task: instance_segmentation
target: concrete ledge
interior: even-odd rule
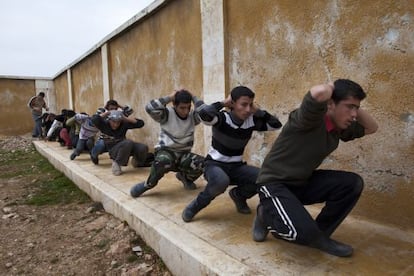
[[[236,212],[233,204],[226,193],[216,198],[209,207],[201,211],[191,223],[184,223],[181,218],[182,209],[198,194],[205,183],[202,179],[197,182],[199,188],[194,191],[185,191],[172,173],[165,176],[156,187],[137,199],[129,197],[129,189],[133,184],[145,180],[149,172],[149,168],[141,168],[123,167],[124,173],[118,177],[111,175],[111,164],[107,154],[100,156],[100,166],[93,165],[87,154],[82,154],[73,161],[69,159],[70,151],[53,142],[34,141],[36,149],[94,200],[102,202],[106,211],[127,222],[157,252],[174,275],[295,275],[299,274],[316,275],[326,274],[355,275],[377,275],[381,274],[400,275],[414,275],[414,233],[410,230],[403,230],[351,217],[347,218],[334,235],[337,239],[353,245],[355,250],[354,256],[350,258],[339,258],[331,256],[314,249],[296,245],[274,239],[269,235],[265,243],[252,242],[250,230],[254,215],[243,215]],[[257,205],[257,197],[248,201],[252,208]],[[311,213],[316,213],[318,208],[310,208]]]
[[[157,252],[174,275],[257,275],[258,273],[252,270],[247,266],[194,235],[170,220],[162,214],[146,205],[132,198],[127,194],[117,189],[86,170],[75,162],[69,162],[67,156],[58,155],[52,146],[50,148],[51,143],[33,142],[38,152],[47,158],[52,165],[63,173],[84,191],[94,200],[102,203],[106,211],[125,221]],[[105,171],[110,173],[110,169]]]

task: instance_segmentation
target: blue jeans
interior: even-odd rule
[[[257,187],[256,182],[259,172],[259,168],[248,165],[244,162],[230,163],[219,162],[212,160],[205,160],[204,176],[207,181],[204,191],[200,192],[196,200],[200,207],[204,208],[217,196],[225,192],[229,185],[236,185],[240,196],[247,199],[253,197],[257,192]]]
[[[94,146],[93,147],[91,151],[91,156],[94,158],[96,158],[101,154],[105,152],[108,152],[108,150],[105,144],[103,139],[98,139]]]
[[[34,122],[34,128],[32,132],[32,136],[34,137],[38,137],[43,136],[42,131],[42,115],[40,114],[41,115],[33,114],[32,112],[32,118]]]
[[[94,139],[95,138],[91,137],[86,140],[87,139],[79,139],[77,143],[76,142],[76,147],[74,151],[74,153],[77,155],[75,156],[79,156],[82,151],[86,150],[90,152],[93,148],[94,146]]]

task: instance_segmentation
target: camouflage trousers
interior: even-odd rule
[[[176,152],[169,150],[165,149],[161,149],[155,152],[155,156],[150,170],[150,174],[146,182],[147,186],[152,188],[156,186],[161,178],[168,172],[172,171],[176,172],[180,172],[188,180],[193,182],[202,175],[203,171],[204,163],[204,157],[190,152]]]

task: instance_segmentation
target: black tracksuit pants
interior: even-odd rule
[[[291,186],[280,183],[269,183],[259,187],[260,208],[263,208],[263,218],[270,231],[275,237],[302,244],[308,244],[317,239],[322,235],[330,236],[345,218],[353,208],[358,200],[363,189],[363,179],[358,175],[351,172],[328,170],[315,170],[305,186]],[[303,205],[307,205],[325,202],[325,205],[315,220],[310,215]]]

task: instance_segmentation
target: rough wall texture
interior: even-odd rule
[[[243,0],[224,0],[225,75],[225,87],[231,88],[240,84],[251,87],[256,93],[256,101],[265,109],[279,116],[282,123],[286,122],[289,112],[299,105],[303,96],[312,85],[339,78],[350,78],[360,83],[367,92],[368,96],[361,105],[376,118],[380,127],[378,133],[353,142],[340,144],[339,148],[324,163],[322,167],[355,171],[365,178],[366,189],[353,213],[384,223],[394,224],[402,228],[414,228],[414,208],[411,201],[414,196],[414,91],[414,6],[411,0],[389,1],[324,0],[318,1],[263,0],[259,1]],[[135,23],[128,28],[107,41],[109,73],[109,95],[122,104],[129,104],[134,108],[136,117],[144,119],[147,125],[142,129],[131,132],[130,137],[152,147],[157,140],[159,127],[144,111],[145,104],[152,99],[169,94],[175,89],[185,87],[198,96],[203,95],[203,71],[200,0],[172,0],[166,1],[160,9]],[[97,49],[71,68],[73,100],[76,111],[94,112],[103,103],[102,64],[101,52]],[[27,98],[35,94],[34,80],[0,80],[0,107],[4,114],[15,113],[22,125],[10,127],[9,116],[0,116],[1,132],[15,134],[30,131],[32,126],[30,114],[26,107]],[[245,160],[259,167],[279,132],[255,134],[246,151]],[[57,109],[69,108],[68,72],[64,72],[54,79]],[[204,131],[200,126],[196,133],[195,151],[204,155]],[[207,30],[204,37],[209,35]],[[229,92],[217,91],[224,94]]]
[[[366,189],[354,213],[387,223],[392,223],[405,227],[414,228],[413,214],[414,208],[411,201],[414,196],[413,184],[414,168],[414,94],[412,88],[414,84],[414,6],[411,1],[288,1],[226,1],[227,56],[230,86],[241,84],[249,86],[257,92],[257,102],[264,108],[277,114],[282,122],[286,122],[288,113],[299,105],[304,94],[312,85],[339,78],[350,78],[360,83],[367,92],[368,96],[361,106],[372,113],[381,126],[377,133],[355,142],[341,144],[338,150],[326,160],[324,167],[351,170],[360,173],[366,181]],[[259,165],[277,134],[258,134],[250,145],[247,155]]]
[[[67,72],[64,72],[54,79],[54,83],[56,99],[56,114],[60,114],[61,109],[68,109],[69,107],[69,98],[68,94],[69,92],[68,87]]]
[[[1,113],[0,118],[0,135],[15,135],[24,134],[32,131],[34,124],[32,119],[30,110],[27,106],[27,103],[31,97],[36,95],[35,86],[35,81],[33,80],[14,79],[0,78],[0,109]]]
[[[129,104],[134,108],[136,116],[144,120],[146,124],[142,129],[131,131],[131,137],[148,144],[151,149],[158,139],[159,127],[145,112],[144,107],[151,99],[171,94],[176,89],[185,88],[196,95],[200,96],[202,88],[202,71],[200,21],[199,0],[186,0],[184,1],[173,1],[153,15],[141,22],[136,26],[110,42],[109,47],[109,61],[111,85],[111,96],[121,104]],[[199,127],[196,141],[202,141]],[[196,144],[195,149],[201,148]]]
[[[77,112],[85,112],[91,115],[95,113],[98,107],[101,107],[103,102],[102,98],[103,94],[102,69],[102,61],[100,51],[99,49],[72,68],[72,85],[74,109]]]

